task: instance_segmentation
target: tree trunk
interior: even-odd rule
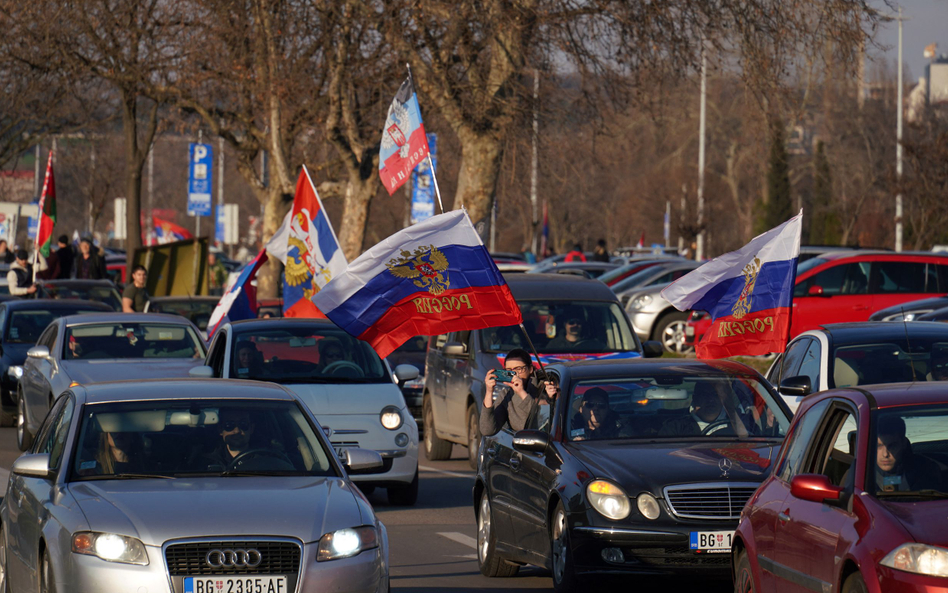
[[[271,183],[267,189],[262,232],[263,246],[271,238],[281,224],[288,210],[292,207],[294,196],[292,189],[288,190],[275,181],[278,179],[276,170],[280,165],[272,160],[270,161]],[[272,257],[258,272],[257,277],[258,298],[277,298],[279,292],[280,274],[282,270],[282,264]],[[286,172],[282,172],[282,177],[287,178]]]
[[[486,240],[490,232],[490,214],[493,206],[503,152],[503,145],[499,138],[490,133],[477,134],[463,129],[458,134],[462,147],[462,156],[454,205],[454,209],[467,208],[471,221],[476,224],[482,220],[486,220],[481,238]]]
[[[141,227],[141,192],[142,172],[148,150],[141,150],[138,137],[137,103],[139,98],[136,92],[122,88],[123,106],[123,131],[125,138],[126,164],[125,168],[126,214],[126,250],[127,256],[126,271],[127,277],[131,279],[135,251],[142,246]],[[157,128],[157,102],[148,112],[148,122],[143,145],[150,148]]]
[[[371,174],[367,179],[362,177],[357,170],[350,173],[345,193],[342,226],[339,238],[343,252],[348,261],[352,261],[362,253],[367,218],[370,203],[378,191],[379,177]]]

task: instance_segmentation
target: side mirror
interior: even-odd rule
[[[832,484],[827,476],[818,474],[800,474],[793,477],[791,481],[791,495],[799,499],[818,503],[822,503],[828,500],[838,501],[842,494],[843,488]]]
[[[664,353],[664,348],[661,342],[650,340],[642,343],[643,355],[646,358],[650,358],[661,357]]]
[[[822,286],[817,285],[813,285],[809,287],[807,294],[809,296],[823,296],[823,290]]]
[[[443,348],[443,352],[445,356],[466,356],[468,353],[467,345],[459,342],[447,342]]]
[[[379,453],[371,450],[356,448],[347,448],[344,453],[342,461],[347,468],[352,471],[375,469],[383,467],[383,461]]]
[[[213,368],[209,366],[202,366],[195,366],[189,370],[189,376],[193,378],[214,378],[214,372]]]
[[[521,430],[514,435],[513,442],[513,446],[516,450],[526,452],[544,452],[547,448],[549,444],[549,435],[545,432],[538,430]]]
[[[28,350],[27,355],[29,358],[48,359],[50,355],[48,347],[39,345],[41,346],[34,346]]]
[[[27,453],[22,455],[14,461],[12,468],[12,473],[19,475],[34,477],[45,478],[49,477],[49,454],[42,453],[32,454]]]
[[[417,378],[420,374],[419,369],[413,365],[409,364],[399,364],[394,370],[394,374],[397,380],[400,385],[406,382]]]
[[[778,390],[780,394],[790,396],[806,396],[812,392],[812,386],[810,378],[806,376],[795,376],[786,379],[779,384]]]

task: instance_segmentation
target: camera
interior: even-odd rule
[[[516,372],[505,370],[495,370],[494,375],[498,382],[509,382],[516,376]]]

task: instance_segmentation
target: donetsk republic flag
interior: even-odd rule
[[[455,210],[431,218],[402,230],[381,242],[350,263],[345,272],[335,277],[319,292],[312,296],[312,301],[330,320],[353,336],[368,342],[383,359],[410,338],[417,335],[436,335],[448,332],[514,325],[522,322],[521,312],[500,272],[481,241],[465,210]]]
[[[777,227],[758,236],[742,248],[713,259],[665,288],[661,295],[680,311],[703,310],[710,314],[713,324],[697,347],[697,354],[700,359],[721,358],[737,355],[757,355],[784,351],[789,335],[793,291],[800,248],[802,212]]]
[[[383,130],[380,147],[379,172],[382,183],[390,196],[409,179],[411,172],[419,162],[428,156],[429,148],[417,98],[410,76],[400,87],[390,106]]]

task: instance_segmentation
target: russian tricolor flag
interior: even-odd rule
[[[409,179],[411,172],[419,162],[428,156],[429,148],[418,102],[413,86],[411,76],[400,87],[390,106],[383,130],[380,148],[379,169],[380,178],[390,196]]]
[[[431,218],[402,230],[373,247],[351,263],[343,274],[338,276],[312,298],[314,304],[331,320],[350,334],[369,343],[383,359],[410,338],[417,335],[436,335],[452,331],[472,330],[490,327],[516,325],[522,322],[521,312],[500,272],[481,241],[465,211],[455,210]]]
[[[680,311],[703,310],[710,314],[713,322],[703,340],[696,346],[698,358],[704,359],[743,355],[757,355],[784,351],[789,335],[793,291],[800,248],[802,212],[779,226],[758,236],[742,248],[713,259],[665,288],[661,295]]]

